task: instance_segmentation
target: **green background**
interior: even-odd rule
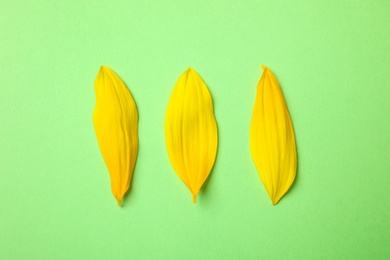
[[[390,1],[97,1],[1,1],[0,10],[0,259],[390,259],[390,253],[390,101]],[[189,65],[203,77],[213,96],[219,132],[219,148],[215,167],[194,206],[190,193],[173,171],[165,149],[164,130],[165,109],[174,84]],[[296,131],[299,164],[296,182],[290,192],[273,208],[259,178],[249,152],[249,125],[256,92],[256,85],[262,73],[261,64],[266,64],[280,81]],[[118,208],[110,190],[109,177],[97,144],[92,122],[92,112],[95,106],[94,81],[101,65],[109,66],[124,80],[134,96],[139,110],[139,154],[131,188],[122,208]]]

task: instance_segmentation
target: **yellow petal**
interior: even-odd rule
[[[104,160],[110,175],[112,192],[120,207],[124,195],[129,188],[138,152],[138,114],[136,105],[131,94],[121,79],[108,67],[102,66],[95,81],[96,105],[93,115],[93,122],[99,146]]]
[[[196,197],[200,189],[207,178],[214,164],[217,150],[218,139],[217,126],[214,114],[212,99],[207,87],[195,70],[190,68],[181,75],[174,88],[169,101],[166,113],[165,130],[166,146],[171,163],[176,173],[192,193],[194,204],[196,201]]]
[[[252,156],[258,172],[272,202],[274,206],[288,190],[292,184],[296,176],[297,160],[296,146],[293,125],[280,87],[276,79],[270,70],[263,65],[263,74],[257,86],[257,93],[255,101],[250,129],[250,147]]]

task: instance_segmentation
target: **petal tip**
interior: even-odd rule
[[[272,206],[273,206],[277,205],[280,200],[283,196],[278,198],[277,197],[272,199],[271,197]]]

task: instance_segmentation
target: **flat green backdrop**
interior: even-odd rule
[[[390,83],[390,1],[385,1],[146,1],[22,1],[0,0],[0,259],[390,259]],[[188,190],[173,171],[166,152],[164,134],[165,109],[174,84],[190,65],[204,78],[213,97],[219,132],[219,148],[215,166],[195,205]],[[296,133],[299,165],[295,185],[277,206],[272,206],[257,173],[249,152],[249,127],[258,81],[262,72],[260,64],[268,65],[279,80],[289,107]],[[101,65],[109,66],[124,80],[136,100],[139,112],[139,154],[131,188],[122,208],[118,208],[110,189],[109,176],[98,147],[92,123],[92,112],[95,106],[94,81]]]

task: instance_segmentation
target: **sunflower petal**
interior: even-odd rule
[[[215,161],[218,142],[217,126],[214,114],[212,99],[207,87],[195,70],[190,68],[181,75],[174,88],[169,101],[166,113],[165,128],[165,136],[168,155],[172,165],[176,173],[189,189],[192,194],[194,203],[196,203],[196,198],[199,191],[209,174]]]
[[[296,146],[293,125],[280,87],[276,79],[270,70],[263,65],[263,74],[257,86],[257,93],[253,111],[250,129],[250,147],[252,156],[258,172],[272,202],[274,206],[289,189],[293,182],[296,176],[297,160]]]
[[[108,67],[102,66],[95,81],[96,105],[93,115],[93,122],[99,146],[110,176],[112,192],[120,207],[124,195],[129,188],[138,152],[138,114],[136,105],[131,94],[121,79]]]

